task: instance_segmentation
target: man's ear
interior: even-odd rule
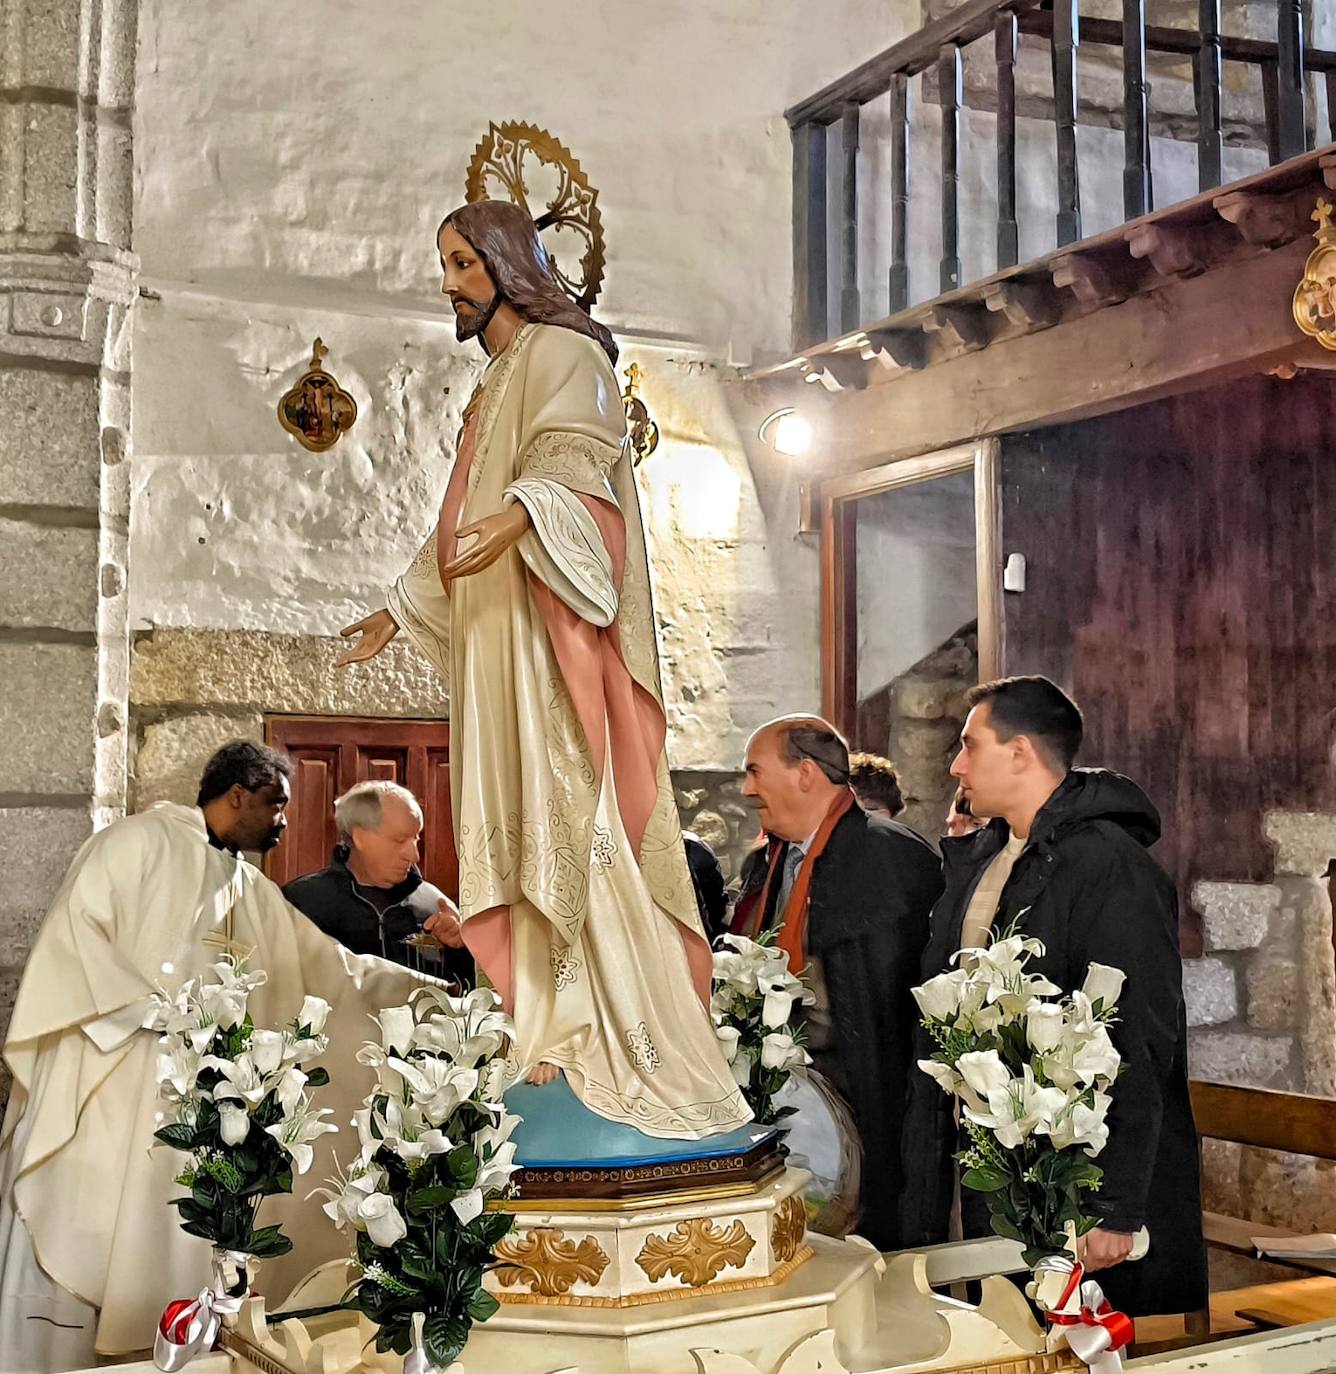
[[[245,789],[239,784],[234,784],[229,790],[227,795],[232,809],[239,810],[243,808],[245,797]]]

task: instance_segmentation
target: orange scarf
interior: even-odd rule
[[[808,914],[810,886],[816,860],[821,856],[837,824],[856,802],[851,788],[841,790],[815,834],[812,842],[800,866],[786,904],[778,937],[778,947],[787,954],[790,971],[797,976],[805,966],[805,937]],[[778,845],[771,860],[759,904],[758,930],[764,922],[772,883],[786,852],[786,845]]]

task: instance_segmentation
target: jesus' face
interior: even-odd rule
[[[438,248],[443,271],[442,294],[449,299],[455,312],[457,337],[462,343],[481,334],[494,313],[497,302],[496,286],[482,259],[465,238],[448,223],[441,227],[438,236]]]

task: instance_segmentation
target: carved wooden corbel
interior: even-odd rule
[[[926,364],[926,341],[920,328],[887,330],[867,330],[867,336],[870,348],[887,354],[898,367],[920,371]]]
[[[949,344],[959,351],[975,351],[986,346],[990,338],[987,322],[987,312],[976,306],[948,305],[935,305],[931,310],[924,324],[924,329],[942,334]]]
[[[1039,330],[1057,323],[1060,316],[1059,304],[1052,290],[1037,282],[1008,280],[993,284],[986,289],[984,303],[990,311],[1002,313],[1011,323],[1029,330]]]

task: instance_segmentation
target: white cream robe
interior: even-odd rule
[[[277,1028],[293,1019],[308,992],[330,1001],[330,1086],[315,1091],[316,1105],[332,1107],[339,1134],[320,1137],[312,1169],[294,1180],[294,1196],[264,1200],[260,1224],[282,1223],[295,1250],[260,1267],[257,1285],[274,1306],[311,1267],[346,1252],[346,1242],[306,1193],[332,1175],[335,1150],[345,1159],[357,1151],[350,1116],[370,1086],[369,1071],[354,1063],[355,1050],[378,1032],[369,1018],[383,1006],[403,1003],[419,980],[394,964],[350,954],[287,904],[278,888],[249,863],[210,846],[201,810],[165,803],[101,830],[83,845],[38,933],[18,994],[3,1055],[14,1077],[0,1152],[0,1365],[6,1374],[85,1368],[97,1354],[122,1354],[152,1346],[156,1321],[170,1299],[197,1295],[209,1274],[209,1244],[184,1233],[170,1201],[185,1155],[152,1143],[159,1109],[155,1076],[158,1035],[138,1028],[155,986],[172,991],[216,961],[229,930],[233,947],[270,976],[249,1001],[255,1025]]]
[[[558,1064],[590,1110],[658,1137],[695,1139],[732,1129],[751,1119],[700,999],[708,987],[708,953],[690,881],[662,738],[662,701],[645,545],[618,386],[607,356],[594,340],[559,326],[529,324],[489,365],[481,389],[462,525],[522,500],[534,527],[490,568],[442,588],[434,532],[388,597],[389,611],[449,683],[452,753],[451,781],[465,937],[482,967],[512,996],[520,1061]],[[530,587],[537,578],[585,621],[617,634],[621,657],[658,728],[640,732],[635,745],[658,756],[643,762],[653,804],[637,856],[627,838],[608,754],[596,759]],[[578,495],[606,503],[624,518],[627,549],[620,587],[598,525]]]

